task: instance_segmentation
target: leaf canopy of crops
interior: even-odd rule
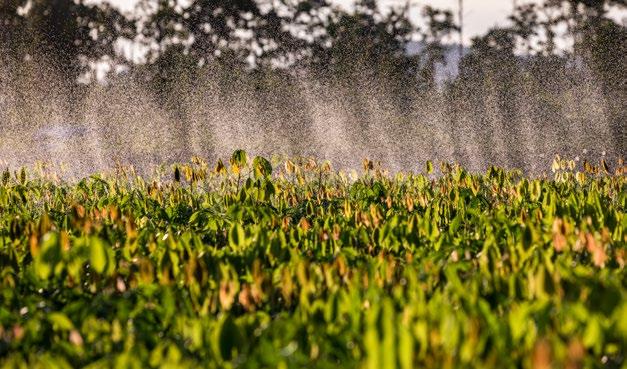
[[[607,165],[576,170],[573,164],[558,158],[554,164],[555,178],[528,178],[518,172],[492,168],[484,174],[469,173],[457,165],[427,163],[425,173],[390,174],[368,160],[361,174],[334,171],[328,163],[302,158],[281,161],[252,158],[238,150],[226,165],[221,160],[214,169],[200,158],[166,169],[149,179],[136,176],[130,168],[118,168],[116,173],[94,175],[77,183],[62,182],[44,173],[4,172],[0,186],[0,368],[303,368],[415,368],[419,367],[476,368],[622,367],[627,339],[626,245],[627,233],[625,177],[622,166],[609,175]]]

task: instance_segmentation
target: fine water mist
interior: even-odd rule
[[[491,165],[518,168],[529,174],[546,173],[555,154],[579,160],[598,161],[602,156],[612,161],[624,155],[624,136],[616,138],[616,132],[624,132],[623,128],[612,128],[607,112],[609,104],[621,103],[606,100],[592,73],[579,69],[576,76],[552,76],[550,83],[516,80],[515,95],[506,99],[509,115],[503,107],[503,98],[490,80],[480,81],[472,92],[462,96],[453,96],[444,88],[432,93],[414,92],[398,97],[387,82],[374,77],[366,71],[342,78],[301,73],[289,75],[279,72],[252,75],[223,68],[204,69],[191,79],[184,73],[171,79],[175,82],[157,94],[136,76],[118,75],[106,81],[78,88],[70,87],[47,66],[15,65],[0,66],[0,164],[13,168],[44,162],[57,165],[68,178],[77,178],[121,164],[133,165],[141,173],[147,173],[157,165],[186,161],[195,155],[212,161],[227,157],[236,149],[243,149],[254,155],[310,156],[331,161],[335,168],[359,168],[364,158],[374,160],[393,171],[421,171],[426,160],[457,162],[474,171],[483,171]]]

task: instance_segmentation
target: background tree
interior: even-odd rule
[[[417,35],[417,29],[408,18],[409,6],[391,9],[388,13],[382,13],[375,2],[365,0],[356,2],[354,12],[346,12],[336,8],[326,27],[326,36],[320,40],[310,60],[310,65],[315,69],[321,71],[331,71],[341,76],[349,76],[355,73],[364,73],[363,67],[368,66],[372,73],[381,79],[398,81],[401,85],[415,80],[415,74],[418,64],[417,58],[407,55],[405,45]]]
[[[438,64],[445,62],[445,55],[447,48],[445,41],[449,40],[452,34],[459,31],[460,27],[455,24],[452,12],[448,10],[437,9],[427,5],[423,10],[423,15],[426,19],[427,23],[427,27],[422,33],[422,41],[424,45],[424,49],[422,53],[422,61],[420,71],[420,79],[429,91],[436,87],[437,68]]]
[[[53,67],[71,86],[81,74],[89,69],[89,61],[95,61],[105,56],[115,55],[114,49],[116,40],[120,37],[133,37],[134,31],[133,25],[119,12],[107,4],[95,5],[88,5],[82,1],[64,0],[39,0],[25,1],[9,0],[0,5],[0,17],[4,24],[1,42],[17,60],[26,61],[31,60],[36,63],[44,63]]]
[[[167,90],[168,79],[163,77],[179,68],[174,64],[184,61],[182,67],[193,66],[197,68],[214,63],[226,65],[233,70],[245,71],[255,69],[283,69],[295,72],[305,69],[319,76],[350,76],[361,75],[367,69],[379,77],[395,83],[396,87],[414,85],[418,59],[406,54],[406,45],[416,34],[417,29],[408,18],[409,6],[392,9],[388,12],[381,12],[376,1],[358,1],[351,13],[325,1],[282,0],[264,7],[252,0],[234,2],[197,0],[183,7],[169,1],[144,0],[141,5],[150,14],[142,35],[150,47],[147,65],[142,68],[160,91]],[[178,53],[185,56],[172,57]]]
[[[24,44],[25,38],[24,30],[26,25],[26,18],[20,13],[22,13],[21,9],[26,5],[27,0],[5,0],[0,3],[0,26],[2,30],[0,33],[0,56],[6,64],[9,57],[15,57]]]
[[[144,27],[143,36],[152,47],[148,59],[149,63],[159,64],[157,60],[164,55],[169,55],[168,48],[174,48],[186,54],[199,66],[215,62],[227,64],[231,67],[252,68],[264,65],[264,61],[276,55],[277,51],[287,49],[292,37],[288,31],[283,28],[286,19],[278,14],[276,8],[285,8],[288,4],[267,6],[263,9],[256,0],[229,1],[195,0],[184,6],[166,0],[143,0],[140,5],[149,15]]]

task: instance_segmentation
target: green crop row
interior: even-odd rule
[[[392,175],[366,160],[361,174],[332,171],[330,164],[302,158],[273,163],[237,150],[227,164],[220,162],[212,169],[202,159],[164,169],[148,180],[134,174],[131,168],[120,167],[113,173],[95,175],[75,183],[65,183],[47,173],[4,172],[0,185],[0,368],[190,368],[354,368],[624,368],[627,337],[627,302],[626,298],[627,192],[622,161],[612,175],[606,163],[576,171],[574,163],[557,158],[553,166],[554,178],[527,178],[518,172],[492,168],[484,174],[473,174],[456,165],[442,164],[436,176],[430,162],[422,174],[401,173]]]

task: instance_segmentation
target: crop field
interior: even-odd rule
[[[456,165],[425,163],[417,172],[391,174],[367,159],[359,173],[335,171],[328,163],[306,158],[268,160],[236,151],[228,162],[206,163],[201,159],[162,168],[151,177],[137,176],[132,168],[122,167],[75,182],[60,181],[48,169],[5,171],[0,180],[0,368],[404,368],[625,368],[627,333],[627,235],[625,166],[621,163],[578,163],[557,157],[547,175],[535,178],[493,167],[484,173],[471,173]]]

